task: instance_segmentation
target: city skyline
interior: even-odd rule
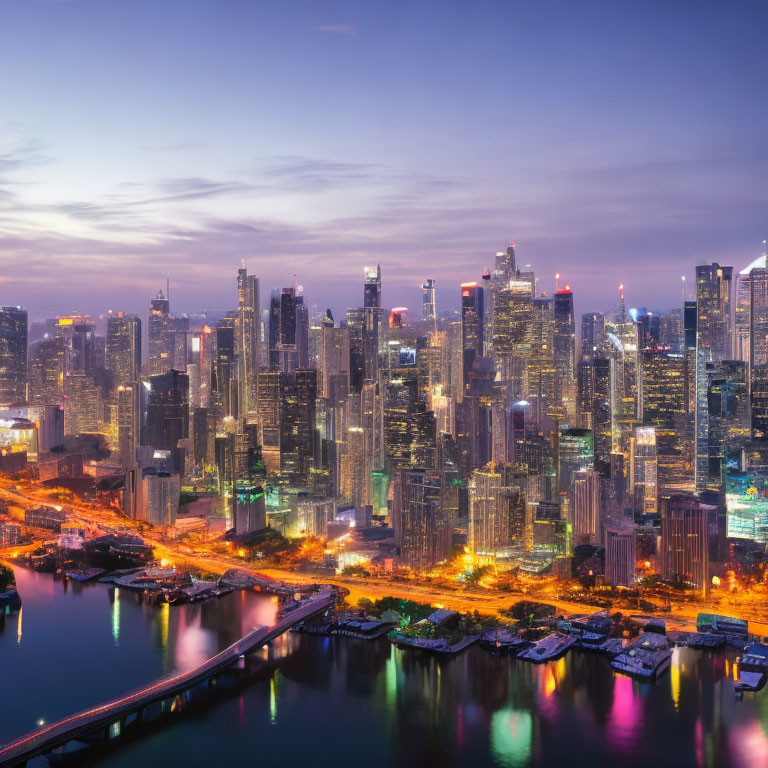
[[[597,300],[625,282],[628,303],[675,307],[680,292],[679,275],[706,261],[745,266],[759,254],[764,225],[766,156],[761,135],[766,109],[759,97],[766,87],[758,37],[767,9],[749,2],[737,14],[707,4],[692,13],[657,3],[621,10],[601,1],[576,9],[562,2],[539,6],[489,4],[482,16],[454,4],[403,6],[299,3],[298,10],[230,2],[225,13],[208,3],[116,6],[77,2],[6,3],[0,62],[16,75],[4,89],[4,118],[0,126],[0,261],[4,264],[3,292],[24,302],[33,318],[76,311],[96,313],[106,306],[138,313],[170,275],[177,312],[230,306],[230,273],[244,257],[265,288],[285,285],[294,274],[309,294],[340,310],[363,264],[383,264],[383,303],[418,309],[422,279],[435,275],[440,309],[459,306],[446,287],[475,278],[510,237],[518,243],[520,262],[531,263],[543,282],[552,283],[557,271],[574,287],[578,312],[606,308]]]

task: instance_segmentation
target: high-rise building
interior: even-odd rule
[[[180,475],[184,475],[186,449],[185,444],[189,434],[189,380],[187,374],[171,369],[167,373],[151,376],[143,383],[146,390],[146,416],[142,428],[141,444],[158,451],[165,451],[169,453],[171,471]]]
[[[715,263],[696,267],[697,333],[697,352],[704,355],[706,361],[718,362],[729,357],[731,345],[731,325],[732,279],[733,267],[724,267]]]
[[[215,328],[216,340],[216,356],[213,368],[213,374],[212,395],[221,417],[231,416],[236,418],[239,413],[237,378],[236,325],[236,317],[231,313],[221,318],[217,323]]]
[[[238,365],[238,394],[239,412],[245,413],[258,411],[258,355],[260,312],[259,279],[253,275],[248,275],[245,265],[238,270],[237,281],[238,307],[236,325],[236,350]]]
[[[702,503],[691,495],[674,495],[662,503],[662,533],[661,548],[663,573],[666,578],[683,582],[706,594],[710,584],[709,563],[709,526],[711,517],[716,514],[716,508]]]
[[[136,465],[137,449],[140,443],[141,429],[141,385],[138,381],[117,386],[117,441],[120,465],[127,470]]]
[[[462,386],[467,390],[469,383],[469,373],[474,363],[475,359],[483,355],[484,321],[484,313],[483,290],[476,282],[461,284],[461,339],[462,361]]]
[[[582,314],[581,323],[581,351],[580,358],[583,360],[601,353],[605,342],[605,317],[602,313],[594,312]]]
[[[592,467],[576,472],[573,476],[572,492],[573,496],[572,510],[574,542],[578,544],[592,544],[599,545],[601,538],[601,477]]]
[[[53,336],[48,338],[44,338],[30,346],[28,371],[29,385],[29,403],[42,405],[49,404],[62,404],[64,395],[63,388],[65,357],[65,348],[64,339],[59,336]]]
[[[114,376],[116,386],[138,381],[141,373],[141,320],[135,315],[126,315],[120,312],[118,314],[109,316],[107,320],[106,353],[106,367]]]
[[[686,387],[686,361],[683,355],[670,353],[657,347],[650,349],[646,349],[640,352],[640,417],[645,424],[658,425],[671,423],[679,415],[687,412]]]
[[[656,432],[655,426],[637,426],[630,442],[630,467],[629,488],[634,500],[634,509],[645,514],[656,514],[658,510],[658,466]]]
[[[576,415],[576,342],[573,297],[571,287],[567,286],[563,289],[556,291],[554,296],[553,357],[555,372],[555,404],[574,420]]]
[[[280,442],[281,478],[290,486],[309,487],[311,471],[315,465],[316,447],[316,413],[317,379],[315,370],[300,370],[282,374],[280,380],[281,407],[280,420]]]
[[[25,402],[27,398],[27,347],[28,319],[26,310],[19,307],[4,306],[0,308],[0,404],[13,404],[19,402]]]
[[[95,385],[92,378],[82,371],[76,371],[65,375],[63,382],[63,386],[65,409],[65,433],[72,435],[98,431],[99,421],[98,414],[99,396],[98,389]]]
[[[171,369],[173,361],[173,337],[171,331],[171,325],[170,306],[168,297],[160,291],[150,302],[148,320],[148,370],[151,376],[164,373]]]
[[[394,525],[396,537],[399,541],[401,564],[418,572],[425,572],[450,556],[451,548],[452,530],[449,517],[441,503],[441,472],[419,468],[400,470],[395,476],[394,509]]]
[[[422,322],[427,322],[432,324],[433,330],[437,330],[436,322],[437,318],[436,303],[436,282],[434,278],[427,278],[422,285],[422,307],[421,318]]]
[[[605,529],[605,582],[614,586],[631,586],[635,583],[636,535],[634,527],[622,528],[609,527]]]
[[[378,380],[379,350],[382,339],[381,269],[378,264],[375,270],[371,267],[365,267],[364,274],[364,299],[363,306],[364,314],[363,337],[364,377],[365,381],[374,381]]]
[[[750,394],[751,430],[753,438],[761,440],[768,439],[768,365],[752,366],[750,373]]]

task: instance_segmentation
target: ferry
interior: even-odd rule
[[[609,613],[606,611],[600,611],[586,618],[582,634],[578,638],[575,647],[584,650],[598,650],[608,637],[613,627],[613,623]]]
[[[738,666],[738,674],[739,678],[736,687],[736,691],[758,691],[763,688],[768,677],[768,646],[760,643],[756,643],[746,647]]]
[[[654,680],[670,667],[671,661],[671,653],[666,635],[646,631],[614,658],[611,664],[616,670],[625,674],[648,680]]]
[[[559,658],[565,654],[576,642],[576,638],[556,633],[552,633],[532,645],[518,654],[518,658],[539,663],[551,661]]]

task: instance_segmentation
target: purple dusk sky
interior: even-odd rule
[[[382,263],[385,305],[419,306],[421,280],[436,277],[440,309],[457,306],[459,281],[477,278],[496,252],[515,239],[520,263],[533,263],[543,289],[551,289],[555,270],[574,288],[578,312],[614,307],[618,282],[625,282],[628,304],[666,310],[680,299],[680,276],[712,259],[741,268],[758,255],[768,231],[767,67],[765,61],[766,3],[629,0],[370,2],[199,0],[0,0],[0,303],[26,305],[35,319],[61,312],[124,309],[145,315],[149,298],[171,277],[173,311],[231,307],[235,301],[234,274],[242,258],[261,279],[263,294],[296,278],[310,301],[340,311],[362,300],[362,268],[378,259]]]

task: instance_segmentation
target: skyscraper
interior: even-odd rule
[[[436,322],[437,318],[436,305],[436,282],[434,278],[427,278],[422,285],[422,305],[421,320],[432,324],[433,330],[436,330]]]
[[[379,265],[374,269],[370,267],[365,267],[364,274],[364,300],[363,304],[364,314],[363,339],[364,361],[364,378],[368,381],[376,381],[378,377],[378,363],[382,321],[381,292],[381,270]]]
[[[634,527],[623,528],[607,527],[605,531],[605,582],[614,586],[632,586],[635,582],[636,536]]]
[[[666,500],[662,506],[662,563],[664,576],[669,579],[681,581],[706,594],[709,587],[709,518],[716,513],[716,508],[702,503],[692,496],[682,495],[675,495]]]
[[[257,277],[248,274],[245,265],[238,270],[237,279],[238,309],[236,327],[236,350],[238,365],[238,390],[239,412],[244,413],[258,411],[258,355],[260,312],[259,281]]]
[[[555,403],[563,409],[565,413],[575,419],[576,413],[576,380],[575,353],[576,349],[573,294],[568,285],[564,289],[556,291],[554,298],[554,321],[553,334],[555,377]]]
[[[169,299],[160,291],[150,302],[148,320],[148,369],[151,376],[164,373],[171,369],[173,360],[173,341],[171,331],[171,323]]]
[[[109,316],[107,320],[106,353],[106,367],[114,376],[116,385],[122,385],[139,380],[141,372],[141,320],[135,315],[125,315],[120,311],[117,315]]]
[[[158,451],[167,451],[170,456],[170,465],[173,472],[183,476],[185,465],[185,442],[189,435],[189,382],[187,374],[171,369],[167,373],[150,376],[144,385],[147,390],[146,418],[142,430],[141,443]]]
[[[0,404],[10,404],[27,401],[27,347],[28,319],[26,310],[19,307],[3,306],[0,310]]]
[[[476,358],[483,356],[483,345],[484,331],[483,327],[484,315],[483,289],[475,282],[461,284],[461,337],[463,386],[466,391],[469,384],[469,373]]]

